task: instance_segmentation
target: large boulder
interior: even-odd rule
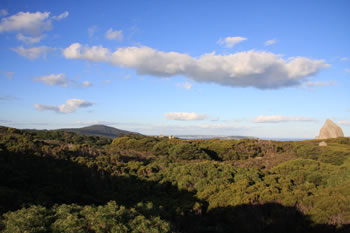
[[[324,139],[333,138],[344,137],[344,135],[342,129],[332,121],[329,119],[327,119],[325,123],[321,129],[320,132],[319,136],[316,137],[316,139]]]

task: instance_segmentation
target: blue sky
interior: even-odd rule
[[[1,0],[0,8],[0,125],[23,128],[51,129],[69,127],[80,127],[98,123],[151,135],[168,134],[242,135],[275,138],[312,138],[317,135],[325,120],[329,118],[342,127],[345,135],[350,136],[350,26],[350,1],[135,1],[31,1]]]

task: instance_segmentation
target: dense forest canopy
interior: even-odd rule
[[[217,232],[350,232],[350,138],[327,139],[327,147],[319,147],[320,140],[280,142],[254,139],[226,140],[213,139],[205,140],[187,140],[133,135],[123,136],[113,139],[61,131],[34,131],[0,127],[0,228],[2,232]]]

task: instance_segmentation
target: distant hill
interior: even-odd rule
[[[93,126],[89,126],[80,128],[73,128],[57,129],[59,130],[81,134],[89,136],[101,136],[111,138],[115,138],[121,136],[133,134],[140,134],[138,133],[132,132],[111,127],[104,125],[91,125]]]

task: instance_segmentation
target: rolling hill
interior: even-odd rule
[[[89,136],[101,136],[111,138],[115,138],[121,136],[133,134],[140,134],[138,133],[132,132],[111,127],[104,125],[93,125],[89,126],[80,128],[73,128],[57,129],[59,130],[81,134]]]

